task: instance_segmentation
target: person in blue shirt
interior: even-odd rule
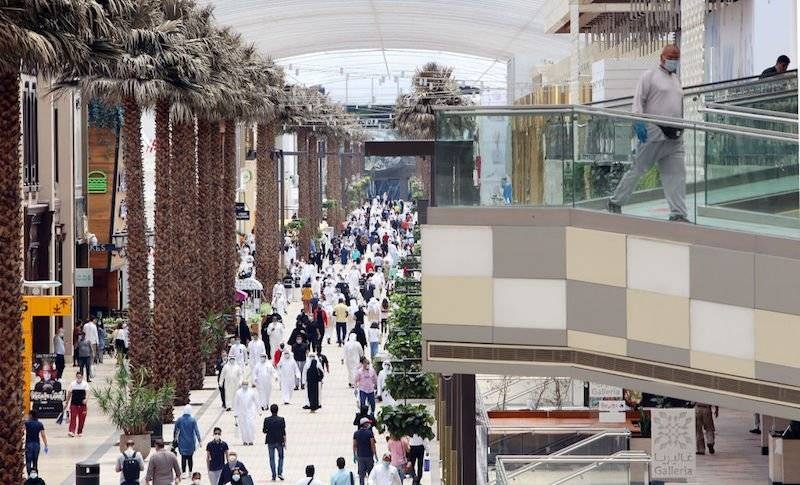
[[[512,191],[512,186],[507,177],[503,177],[501,181],[503,196],[503,200],[506,205],[511,205],[513,196]]]
[[[354,485],[355,481],[355,476],[353,472],[345,468],[346,462],[345,458],[341,457],[337,457],[336,464],[338,469],[331,477],[330,481],[330,485]]]
[[[182,416],[175,422],[173,439],[178,442],[178,450],[181,456],[181,464],[182,478],[187,478],[187,466],[189,474],[193,472],[193,455],[196,449],[197,445],[202,439],[199,430],[196,419],[192,416],[191,406],[187,404],[184,408]]]
[[[38,419],[36,411],[31,410],[29,414],[29,418],[25,423],[25,457],[26,469],[29,474],[34,470],[38,470],[38,459],[41,447],[40,437],[44,444],[45,455],[48,451],[47,438],[43,424]]]
[[[228,461],[228,452],[229,448],[226,442],[222,440],[221,436],[222,432],[221,428],[215,427],[213,430],[213,440],[206,445],[208,474],[210,482],[214,485],[218,484],[221,476],[223,468]]]

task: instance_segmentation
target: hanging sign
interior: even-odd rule
[[[96,170],[88,173],[87,176],[87,192],[91,194],[103,194],[107,193],[108,187],[108,183],[107,176],[104,171]]]
[[[651,408],[652,459],[651,466],[651,477],[657,480],[694,478],[696,474],[695,435],[695,410],[690,408]]]

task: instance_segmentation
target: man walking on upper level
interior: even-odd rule
[[[657,162],[664,192],[670,211],[669,221],[689,222],[687,216],[685,185],[686,174],[683,143],[681,137],[683,129],[651,123],[635,122],[634,129],[641,143],[632,167],[623,177],[608,203],[608,211],[621,214],[621,207],[628,201],[641,177]],[[683,111],[683,93],[679,77],[677,73],[680,56],[679,48],[674,45],[668,45],[662,50],[659,66],[642,74],[634,95],[632,112],[636,114],[649,114],[681,119]]]

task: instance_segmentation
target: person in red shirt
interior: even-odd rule
[[[374,264],[370,257],[369,259],[368,257],[365,267],[365,273],[374,273]]]
[[[275,352],[273,358],[273,363],[276,368],[281,358],[284,350],[285,344],[281,343],[279,347]]]

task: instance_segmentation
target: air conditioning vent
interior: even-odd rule
[[[677,368],[606,355],[602,355],[587,351],[558,348],[530,348],[496,345],[491,347],[472,345],[458,345],[442,343],[429,343],[429,359],[446,359],[495,363],[499,360],[509,362],[518,362],[522,364],[559,363],[582,366],[602,371],[610,371],[645,378],[662,380],[681,385],[699,386],[714,391],[734,393],[748,397],[782,402],[795,407],[800,405],[800,390],[779,385],[773,385],[682,368]]]

